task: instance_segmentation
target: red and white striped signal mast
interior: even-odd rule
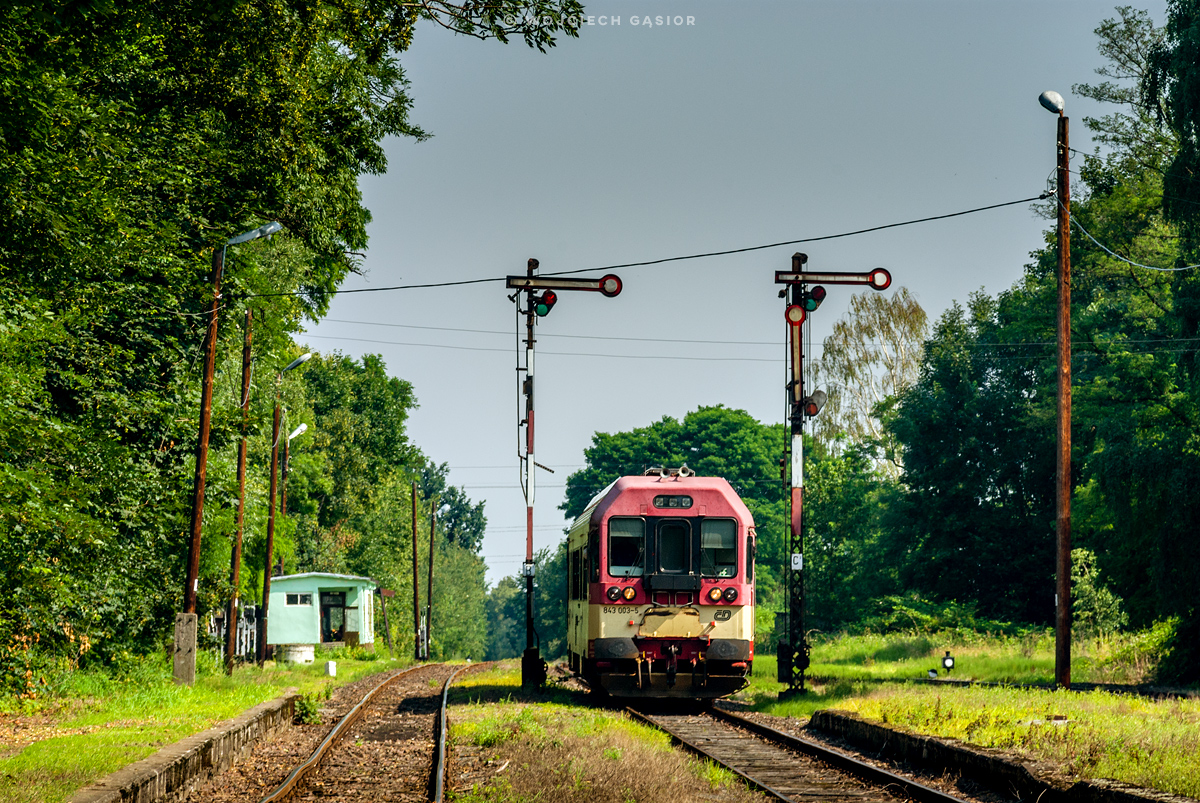
[[[538,259],[529,258],[526,276],[506,276],[506,288],[516,291],[508,298],[518,304],[518,314],[524,312],[526,319],[525,363],[516,370],[525,374],[521,386],[525,401],[525,418],[518,423],[519,430],[524,427],[525,453],[520,456],[522,468],[522,486],[527,508],[526,523],[527,527],[526,554],[522,572],[526,582],[526,648],[522,657],[522,687],[534,687],[543,685],[547,676],[545,662],[541,659],[534,623],[534,587],[533,512],[536,485],[535,468],[550,469],[534,461],[534,327],[536,319],[547,316],[556,303],[558,291],[582,291],[597,292],[612,298],[621,292],[622,283],[618,276],[608,274],[596,279],[590,278],[540,277],[534,275],[539,265]],[[522,292],[526,293],[526,303],[522,311],[519,299]]]
[[[809,648],[805,626],[803,529],[803,424],[806,419],[816,415],[825,404],[828,395],[820,389],[806,395],[803,380],[803,347],[802,326],[806,323],[808,314],[818,308],[827,294],[822,284],[866,285],[880,292],[892,284],[890,273],[881,267],[865,273],[835,272],[804,272],[808,256],[799,252],[792,255],[792,271],[776,271],[774,283],[787,285],[780,294],[787,297],[788,305],[785,310],[791,358],[791,379],[787,385],[790,427],[790,570],[786,578],[788,609],[786,642],[782,637],[778,644],[778,680],[789,685],[780,696],[804,693],[804,673],[809,665]]]

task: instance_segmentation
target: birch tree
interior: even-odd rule
[[[814,438],[835,452],[841,443],[882,444],[881,405],[915,382],[918,376],[927,328],[927,314],[908,290],[902,287],[887,297],[873,290],[852,296],[849,313],[834,326],[833,333],[824,340],[822,358],[813,364],[813,387],[822,385],[829,397],[824,408],[814,420]],[[899,473],[898,457],[885,445],[879,465],[890,477]]]

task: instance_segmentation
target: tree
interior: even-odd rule
[[[900,587],[935,600],[977,601],[986,617],[1022,621],[1048,621],[1053,609],[1052,585],[1047,581],[1053,570],[1053,431],[1044,423],[1053,420],[1038,386],[1040,356],[1021,342],[1005,342],[1013,335],[998,324],[1010,306],[976,293],[967,311],[955,304],[938,322],[926,347],[918,382],[903,392],[888,429],[903,449],[902,492],[892,499],[886,516],[884,544],[885,565],[897,566]]]
[[[1194,0],[1171,0],[1168,5],[1168,18],[1165,30],[1147,41],[1150,46],[1145,66],[1130,76],[1138,78],[1141,106],[1158,120],[1166,122],[1174,136],[1175,149],[1164,179],[1166,217],[1180,225],[1189,239],[1189,247],[1195,249],[1200,231],[1200,184],[1200,87],[1200,5]]]
[[[424,498],[438,501],[440,509],[438,516],[443,531],[448,539],[471,552],[479,553],[487,525],[483,501],[472,505],[463,488],[446,485],[449,468],[447,463],[437,464],[430,462],[421,471],[420,487]]]
[[[824,383],[828,398],[821,415],[814,419],[814,438],[829,448],[837,448],[838,439],[845,437],[852,444],[880,444],[883,431],[876,413],[878,406],[893,398],[917,379],[927,326],[925,312],[906,288],[900,288],[889,297],[873,291],[852,295],[849,314],[835,325],[832,334],[824,340],[822,358],[813,365],[813,385]],[[895,476],[899,469],[894,448],[885,449],[878,467],[890,476]]]
[[[255,363],[261,374],[251,418],[250,525],[262,509],[263,440],[273,401],[273,366],[290,351],[303,320],[319,318],[346,274],[358,270],[370,217],[358,188],[358,176],[387,169],[381,142],[386,136],[426,137],[409,118],[411,99],[399,59],[422,19],[477,38],[518,39],[541,50],[578,31],[582,9],[575,0],[501,0],[485,4],[438,1],[315,4],[305,1],[84,0],[75,4],[19,0],[0,7],[0,340],[14,340],[1,356],[0,515],[0,589],[16,591],[0,603],[0,686],[20,688],[33,643],[42,651],[102,662],[122,652],[155,650],[183,591],[166,578],[181,577],[199,394],[199,349],[208,323],[214,250],[232,236],[273,219],[284,223],[284,234],[228,249],[220,310],[219,366],[202,558],[201,608],[219,604],[227,594],[228,542],[236,487],[231,453],[241,428],[241,414],[219,400],[237,398],[242,318],[249,307],[255,312]],[[406,388],[389,384],[378,365],[326,371],[314,398],[327,440],[295,460],[292,493],[300,523],[325,538],[352,530],[373,490],[414,459],[403,433]],[[307,415],[305,398],[289,380],[283,394],[294,416]],[[340,566],[346,556],[300,550],[307,565]],[[465,518],[458,534],[471,533],[481,511],[458,497]],[[292,520],[281,520],[281,552],[292,561]],[[399,404],[372,417],[362,406],[384,403],[389,392]],[[361,403],[337,394],[337,381],[364,395]]]

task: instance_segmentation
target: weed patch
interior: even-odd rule
[[[451,742],[458,761],[474,751],[474,762],[485,767],[485,779],[452,793],[451,799],[460,803],[551,801],[555,803],[624,803],[641,800],[718,800],[742,803],[758,799],[731,772],[709,762],[696,761],[672,749],[666,735],[613,713],[564,704],[511,702],[502,704],[456,706],[451,714]]]
[[[999,748],[1058,765],[1067,776],[1083,779],[1105,778],[1189,797],[1200,797],[1200,708],[1200,700],[1157,701],[1102,692],[1079,693],[1008,689],[909,687],[878,688],[861,697],[843,700],[839,706],[864,717],[918,733],[958,739],[976,746]]]
[[[198,679],[193,687],[175,686],[166,658],[127,663],[110,672],[77,671],[69,677],[54,677],[46,684],[56,692],[33,701],[9,701],[0,718],[28,713],[35,702],[40,724],[37,741],[19,744],[0,759],[0,800],[18,803],[51,803],[67,799],[74,791],[128,764],[148,756],[165,746],[279,696],[287,687],[297,687],[309,700],[317,717],[321,698],[327,699],[333,687],[396,666],[377,660],[359,661],[344,657],[339,663],[338,679],[331,683],[318,665],[247,666],[239,668],[231,678],[224,675],[211,654],[197,661]]]

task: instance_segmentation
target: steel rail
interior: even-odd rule
[[[438,733],[433,771],[434,785],[432,800],[436,803],[443,803],[444,791],[446,748],[446,738],[448,730],[447,711],[448,695],[451,684],[457,675],[471,666],[467,665],[455,670],[445,682],[443,690],[437,725]]]
[[[366,707],[376,695],[399,678],[415,670],[429,666],[428,664],[422,664],[400,671],[383,681],[364,696],[362,700],[341,719],[307,760],[295,768],[276,789],[261,799],[260,803],[282,803],[294,792],[295,788],[304,777],[321,762],[329,750],[361,717]]]
[[[716,758],[706,750],[666,728],[661,724],[631,708],[627,707],[623,711],[632,718],[667,734],[674,743],[683,747],[700,756],[716,763],[737,775],[751,786],[785,803],[791,803],[792,798]]]
[[[862,761],[809,740],[789,734],[739,715],[713,706],[709,711],[711,715],[786,747],[803,753],[870,783],[893,791],[898,790],[906,796],[922,803],[965,803],[961,799],[897,774]]]

